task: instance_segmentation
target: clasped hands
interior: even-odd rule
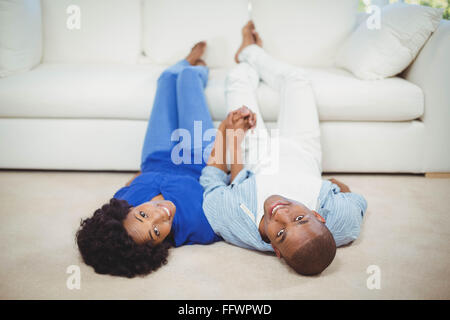
[[[230,135],[234,136],[239,144],[241,143],[244,138],[247,131],[256,127],[256,114],[252,111],[246,106],[243,106],[233,111],[229,112],[225,120],[223,120],[219,128],[223,134]]]
[[[230,164],[231,168],[231,182],[235,176],[242,168],[242,162],[241,145],[246,133],[250,129],[254,129],[256,125],[256,114],[247,107],[243,106],[227,114],[226,120],[223,120],[219,126],[212,152],[207,165],[216,167],[228,173],[229,171],[227,165],[226,155],[227,151],[231,154]]]

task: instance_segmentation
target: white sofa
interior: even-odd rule
[[[211,69],[206,95],[213,119],[217,122],[225,117],[224,83],[227,72],[234,64],[233,57],[240,41],[240,28],[249,18],[246,0],[42,0],[42,61],[31,70],[0,78],[0,168],[99,170],[138,170],[142,143],[155,92],[157,77],[166,66],[184,57],[196,41],[205,39],[209,44],[205,59]],[[347,71],[334,67],[334,57],[339,47],[357,25],[357,0],[276,0],[253,0],[252,16],[269,53],[287,62],[304,68],[309,72],[317,101],[321,123],[323,152],[323,170],[327,172],[450,172],[450,125],[450,21],[442,21],[410,67],[401,76],[375,81],[360,80]],[[258,92],[263,117],[274,127],[278,111],[277,94],[262,83]],[[66,9],[75,3],[80,9],[80,29],[68,29],[66,24],[71,15]]]

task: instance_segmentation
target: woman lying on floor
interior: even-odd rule
[[[77,243],[84,262],[94,268],[97,273],[130,277],[148,274],[167,262],[168,251],[171,246],[176,247],[187,244],[208,244],[221,240],[213,231],[205,216],[202,208],[203,198],[203,189],[198,181],[213,144],[214,134],[208,142],[202,139],[209,129],[216,133],[207,107],[204,92],[208,77],[208,69],[201,58],[207,45],[203,41],[194,46],[188,57],[163,72],[158,80],[158,85],[151,116],[149,121],[141,158],[141,172],[124,187],[117,191],[109,203],[96,210],[92,217],[83,220],[76,236]],[[177,165],[178,159],[174,159],[172,154],[179,155],[177,143],[170,138],[181,136],[192,140],[186,145],[193,146],[189,160]],[[196,143],[200,138],[201,144]],[[182,157],[186,161],[184,153]]]

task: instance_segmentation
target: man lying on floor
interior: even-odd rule
[[[239,64],[228,75],[226,93],[228,109],[244,105],[249,107],[253,112],[245,107],[229,115],[228,120],[221,124],[208,164],[202,171],[200,182],[204,189],[203,210],[214,232],[228,242],[241,247],[263,251],[273,251],[299,274],[312,275],[321,273],[334,259],[337,247],[350,243],[359,236],[362,219],[368,205],[362,196],[351,192],[346,185],[336,180],[321,180],[321,151],[319,121],[312,89],[301,70],[275,60],[262,49],[261,40],[251,21],[243,29],[243,43],[235,57]],[[260,114],[255,95],[260,79],[280,93],[280,111],[278,119],[279,141],[279,165],[276,174],[264,175],[264,158],[253,167],[244,164],[238,159],[245,159],[241,145],[246,132],[256,124],[256,132],[263,132],[267,130]],[[224,138],[227,130],[234,130],[233,143]],[[233,154],[228,170],[226,152]]]

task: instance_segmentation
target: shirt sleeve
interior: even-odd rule
[[[235,177],[233,181],[231,184],[232,187],[236,185],[242,184],[245,181],[252,175],[252,172],[250,170],[246,169],[242,169]]]
[[[217,188],[229,185],[230,178],[228,174],[221,170],[213,166],[207,166],[202,169],[202,173],[199,180],[200,183],[204,189],[204,198],[210,193]]]
[[[255,210],[257,204],[255,183],[252,172],[246,169],[240,171],[231,184],[229,182],[229,177],[219,169],[212,167],[210,168],[204,168],[200,180],[205,189],[203,204],[204,213],[214,232],[229,243],[245,248],[266,251],[273,251],[272,247],[261,239],[257,226],[249,215],[239,206],[244,203],[251,212]]]
[[[242,183],[253,173],[247,169],[242,169],[230,184],[230,175],[219,169],[213,166],[207,166],[202,169],[202,173],[199,181],[204,189],[204,197],[205,197],[214,190],[220,187],[224,187],[229,186],[233,187]]]
[[[354,193],[341,193],[336,193],[332,202],[332,206],[326,209],[331,211],[328,215],[327,226],[333,234],[337,247],[345,245],[357,239],[360,233],[363,217],[367,208],[367,202],[361,195]]]
[[[129,186],[125,186],[121,188],[113,195],[113,198],[120,199],[124,198],[123,197],[127,192],[129,188]]]

